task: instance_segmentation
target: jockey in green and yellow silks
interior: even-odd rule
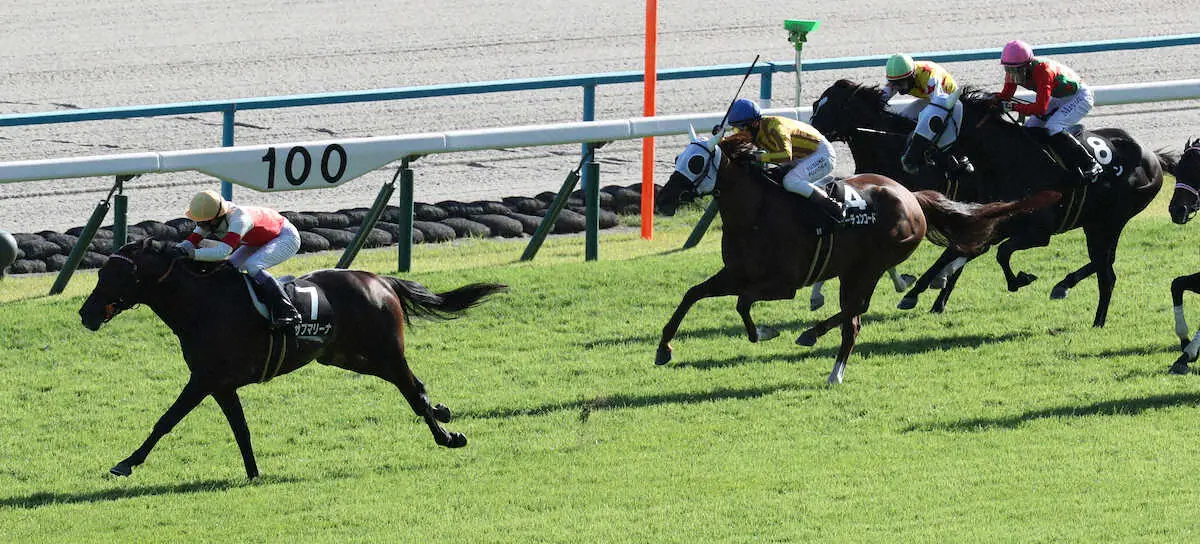
[[[935,144],[945,169],[952,175],[960,171],[969,172],[973,170],[965,156],[954,156],[950,151],[960,132],[964,106],[958,101],[961,90],[950,74],[936,63],[929,61],[915,61],[907,54],[894,54],[889,59],[886,66],[887,83],[883,89],[885,102],[898,94],[908,94],[918,99],[899,113],[916,121],[917,125],[902,160],[903,168],[910,173],[916,173],[922,160],[921,153],[928,143]],[[913,137],[924,139],[914,146]]]

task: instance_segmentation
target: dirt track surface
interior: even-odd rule
[[[574,2],[538,0],[415,2],[305,0],[253,3],[210,0],[99,2],[81,7],[74,1],[18,2],[0,1],[6,29],[0,37],[0,112],[9,113],[155,104],[635,70],[643,69],[644,1]],[[793,58],[781,21],[792,17],[822,20],[805,50],[805,59],[891,53],[998,47],[1017,37],[1035,44],[1190,33],[1200,31],[1200,8],[1194,0],[1067,2],[939,0],[901,5],[880,0],[821,1],[789,4],[723,3],[695,10],[696,3],[671,0],[659,4],[659,68],[750,62],[756,53],[773,62]],[[581,90],[568,89],[243,112],[237,114],[236,143],[259,144],[575,121],[581,116]],[[220,145],[220,115],[206,115],[0,128],[0,161],[213,147]],[[556,190],[577,160],[578,145],[436,155],[417,162],[416,199],[425,202],[453,199],[467,201]],[[0,185],[0,228],[19,233],[81,225],[112,183],[111,179],[74,179]],[[1149,50],[1059,57],[1094,85],[1195,78],[1200,45]],[[1180,150],[1186,138],[1200,136],[1200,101],[1096,108],[1088,125],[1125,128],[1148,147]],[[236,200],[294,210],[331,210],[369,205],[393,171],[381,169],[333,190],[264,194],[235,186]],[[193,191],[217,184],[199,173],[149,175],[129,184],[130,222],[179,217]],[[716,111],[728,104],[739,77],[659,83],[658,110],[661,114]],[[602,185],[640,181],[640,142],[616,142],[600,151]],[[599,87],[596,118],[614,119],[641,116],[641,84]],[[828,84],[841,77],[879,83],[882,68],[806,72],[804,102],[811,102]],[[959,82],[998,89],[1003,71],[991,61],[947,64]],[[684,138],[658,138],[656,181],[664,182]],[[775,78],[776,105],[793,104],[794,80],[787,74]],[[742,96],[758,96],[757,78],[752,78]]]

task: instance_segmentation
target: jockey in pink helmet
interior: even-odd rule
[[[297,253],[300,247],[299,232],[288,220],[277,212],[268,208],[249,206],[238,206],[224,199],[216,191],[208,190],[195,194],[185,215],[197,223],[193,233],[177,245],[190,257],[198,261],[215,261],[228,260],[230,264],[249,275],[268,294],[265,302],[270,310],[272,328],[288,329],[301,322],[301,316],[285,295],[280,284],[266,269],[281,263]],[[205,238],[216,239],[214,244],[201,244]]]
[[[1094,105],[1094,94],[1073,70],[1055,61],[1035,57],[1029,44],[1017,40],[1008,43],[1003,49],[1001,59],[1006,74],[1004,87],[997,97],[1001,100],[1006,111],[1014,111],[1027,115],[1025,126],[1044,128],[1050,136],[1049,141],[1054,150],[1072,170],[1077,169],[1079,177],[1083,182],[1092,183],[1104,170],[1092,156],[1067,130],[1082,120]],[[1014,104],[1011,100],[1018,85],[1036,92],[1036,101],[1028,104]]]

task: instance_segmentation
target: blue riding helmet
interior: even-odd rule
[[[748,99],[740,98],[735,101],[730,110],[728,119],[731,126],[738,127],[743,127],[752,122],[759,120],[762,116],[761,111],[757,103]]]

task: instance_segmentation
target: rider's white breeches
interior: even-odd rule
[[[1062,132],[1079,123],[1090,111],[1094,104],[1094,92],[1088,87],[1081,84],[1079,90],[1072,96],[1060,98],[1052,98],[1049,103],[1048,116],[1044,119],[1038,116],[1031,116],[1026,119],[1025,126],[1030,127],[1045,127],[1051,135]]]
[[[795,162],[795,167],[786,174],[783,180],[783,185],[786,190],[799,194],[807,198],[811,196],[814,191],[814,186],[831,176],[836,164],[836,153],[830,142],[822,140],[815,151],[809,155]]]
[[[230,264],[242,271],[252,275],[259,271],[270,268],[283,262],[297,253],[300,247],[300,241],[299,232],[289,221],[285,221],[280,230],[280,234],[276,238],[261,246],[240,246],[229,258]]]

